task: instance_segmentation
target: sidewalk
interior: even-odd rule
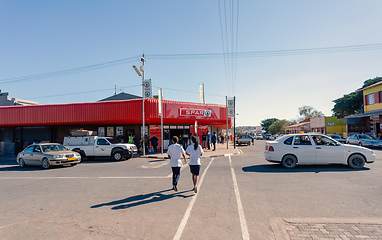
[[[211,147],[211,150],[205,149],[203,149],[204,153],[201,158],[208,158],[226,156],[240,154],[240,152],[236,146],[235,150],[232,142],[228,144],[228,150],[227,147],[227,143],[222,144],[217,142],[216,146],[216,150],[212,152],[213,147]],[[168,155],[164,152],[162,155],[159,151],[158,153],[149,153],[144,156],[142,155],[139,157],[144,158],[149,158],[164,159],[168,159]]]

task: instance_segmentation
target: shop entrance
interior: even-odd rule
[[[168,126],[164,126],[164,148],[167,149],[168,147],[168,145],[172,144],[172,139],[175,135],[176,136],[179,138],[179,142],[178,143],[184,147],[182,148],[186,148],[190,143],[190,135],[191,137],[190,130],[190,126],[188,125],[166,125]]]

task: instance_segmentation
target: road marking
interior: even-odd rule
[[[240,148],[239,150],[241,153],[242,155],[243,153],[243,152]]]
[[[241,226],[242,236],[243,240],[249,240],[249,235],[246,221],[242,204],[238,187],[237,181],[234,170],[232,165],[231,156],[229,156],[229,160],[231,171],[234,187],[236,198],[238,209],[240,222]]]
[[[181,222],[173,239],[176,240],[180,240],[181,237],[185,227],[187,223],[192,209],[196,200],[198,194],[195,194],[191,199],[191,200],[187,209]],[[198,191],[200,192],[200,187],[208,170],[214,159],[215,158],[211,158],[211,160],[207,167],[206,168],[202,176],[200,177],[198,187],[199,187]]]

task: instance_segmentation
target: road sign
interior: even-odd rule
[[[235,113],[235,98],[231,98],[227,99],[227,106],[228,116],[230,117],[234,117]]]
[[[152,98],[152,86],[151,79],[147,79],[149,80],[145,80],[144,83],[144,97],[147,98]]]

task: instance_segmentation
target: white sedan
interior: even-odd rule
[[[295,134],[285,135],[273,141],[267,141],[265,147],[264,156],[267,161],[281,163],[286,168],[294,168],[298,164],[347,164],[351,167],[357,169],[363,168],[366,163],[374,163],[376,156],[372,150],[363,147],[350,145],[346,144],[342,144],[331,138],[321,134],[313,133],[306,133],[304,134]]]

